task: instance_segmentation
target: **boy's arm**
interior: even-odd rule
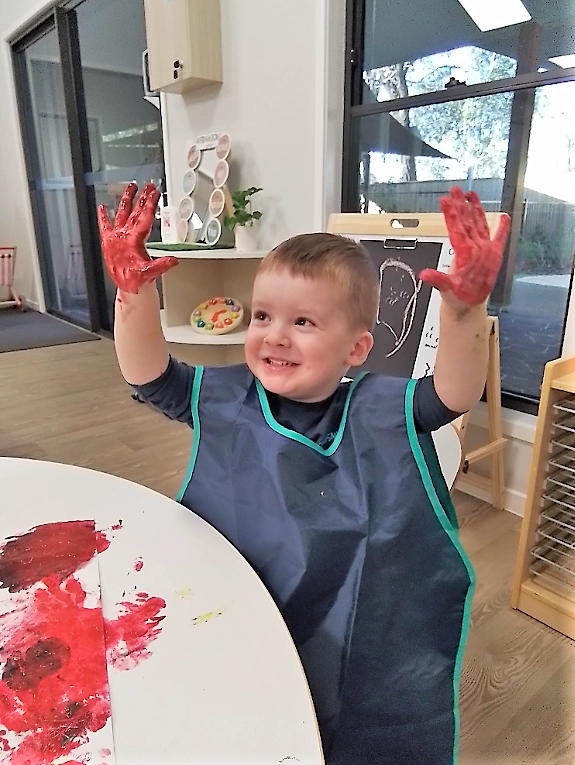
[[[454,253],[454,260],[449,273],[445,274],[429,269],[422,270],[420,278],[440,290],[442,297],[439,338],[434,375],[434,384],[438,396],[449,409],[458,412],[468,411],[479,401],[485,385],[488,359],[488,346],[486,301],[495,283],[500,266],[509,228],[510,219],[508,215],[503,215],[495,237],[491,240],[488,225],[478,197],[474,192],[463,193],[461,189],[453,188],[449,197],[440,199]]]
[[[443,300],[440,311],[440,328],[434,375],[434,386],[439,397],[446,407],[455,412],[462,413],[471,409],[480,399],[484,389],[487,371],[488,357],[487,314],[485,304],[458,311]]]
[[[134,386],[143,385],[156,379],[167,369],[169,358],[168,346],[164,338],[160,322],[160,309],[159,296],[155,283],[145,283],[136,294],[129,293],[118,290],[115,303],[114,339],[116,352],[121,372],[127,382]]]
[[[146,184],[137,203],[132,205],[138,187],[133,182],[127,186],[122,197],[114,223],[110,223],[106,207],[102,204],[97,211],[104,257],[109,274],[118,288],[115,307],[114,338],[119,365],[125,380],[134,385],[141,385],[157,379],[167,368],[169,359],[168,347],[161,330],[159,298],[155,283],[156,278],[179,262],[170,256],[152,260],[144,248],[153,222],[159,194],[153,184]]]

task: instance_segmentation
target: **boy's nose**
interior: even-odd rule
[[[265,338],[265,342],[270,345],[286,347],[290,344],[288,333],[284,329],[282,326],[274,325],[269,328]]]

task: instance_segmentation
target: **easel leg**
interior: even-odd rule
[[[489,430],[491,442],[499,442],[503,439],[502,426],[501,399],[501,381],[499,343],[499,328],[498,321],[492,320],[489,338],[489,361],[486,390]],[[503,451],[500,447],[491,456],[491,483],[492,505],[497,509],[504,509],[504,474]]]
[[[486,386],[486,395],[488,418],[488,428],[489,438],[488,443],[465,454],[464,463],[464,473],[467,473],[467,479],[471,484],[488,491],[490,495],[490,500],[493,507],[500,510],[504,508],[504,474],[503,449],[507,440],[503,438],[502,427],[501,398],[501,383],[498,321],[495,317],[489,317],[489,356]],[[467,470],[472,463],[490,457],[490,475],[488,479]],[[469,416],[465,414],[460,427],[460,434],[463,440]]]

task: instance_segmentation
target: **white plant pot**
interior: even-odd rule
[[[253,252],[257,251],[257,233],[255,225],[249,226],[236,226],[234,231],[236,248],[238,252]]]

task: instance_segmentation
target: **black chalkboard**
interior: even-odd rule
[[[394,376],[411,377],[420,343],[432,289],[427,283],[419,281],[418,274],[425,268],[437,268],[442,247],[442,242],[422,242],[415,240],[390,238],[381,241],[365,240],[361,242],[370,253],[377,270],[380,287],[380,300],[377,324],[374,329],[374,346],[362,369]]]

